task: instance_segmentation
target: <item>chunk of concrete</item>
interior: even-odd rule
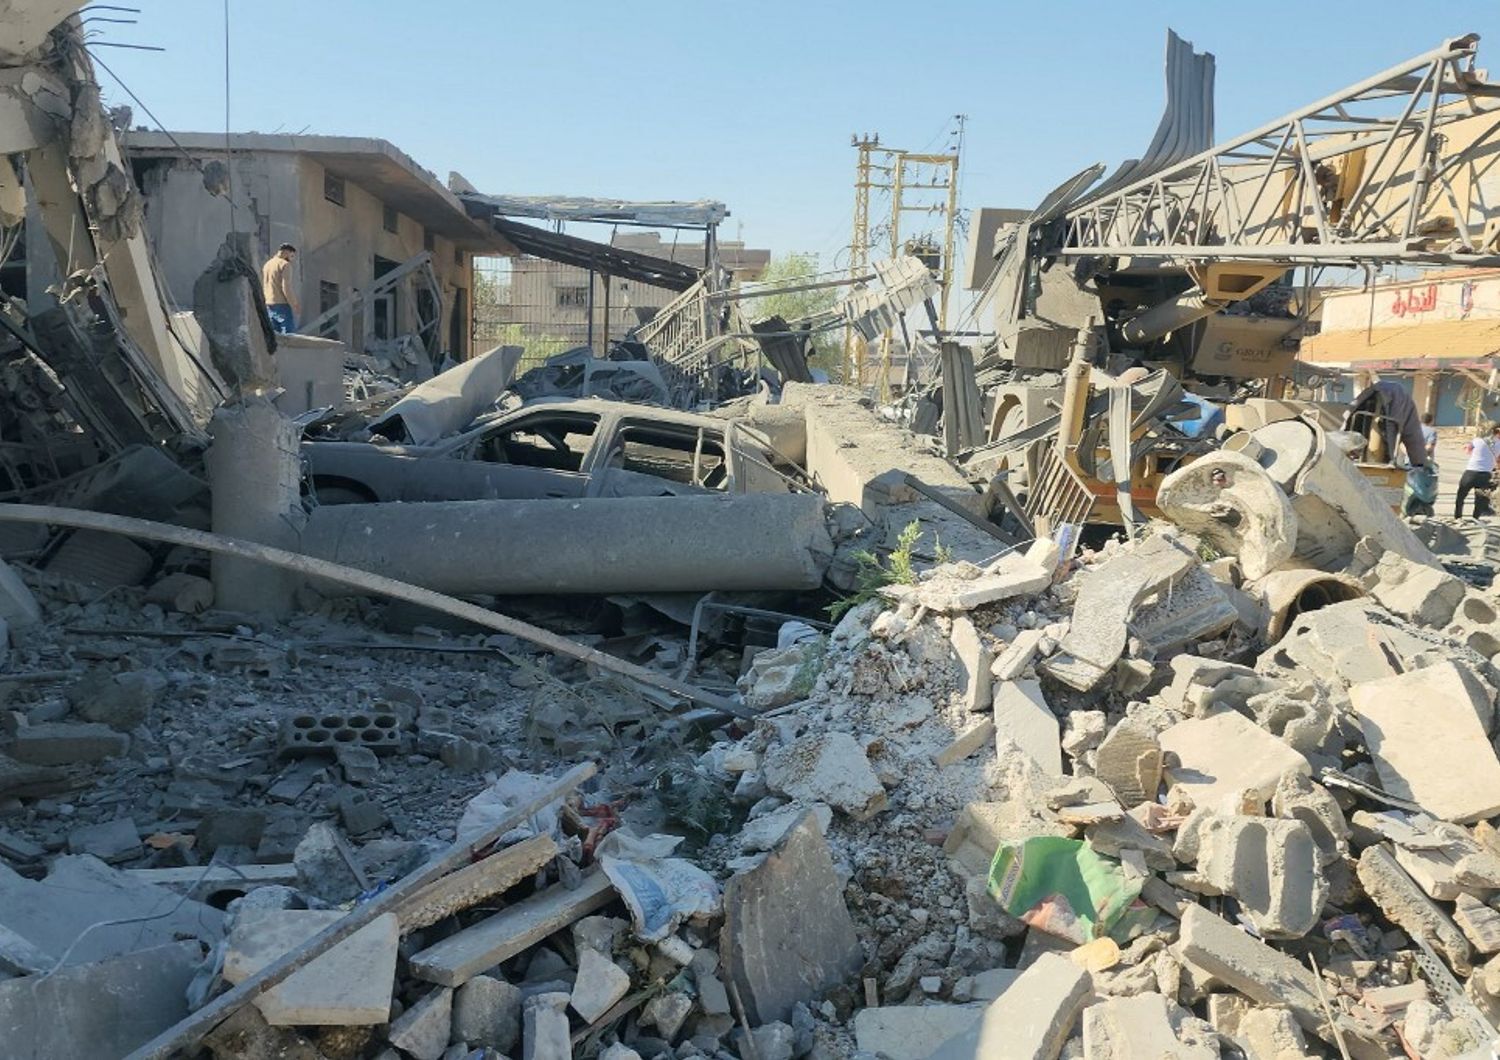
[[[1341,859],[1347,851],[1350,829],[1339,804],[1324,787],[1301,773],[1289,772],[1280,779],[1272,798],[1272,812],[1277,817],[1297,820],[1307,825],[1318,850],[1318,858],[1321,865],[1327,866]]]
[[[1095,752],[1095,775],[1109,787],[1116,797],[1127,809],[1149,800],[1154,801],[1160,784],[1162,771],[1162,752],[1160,744],[1151,732],[1128,718],[1117,724],[1106,736]]]
[[[11,629],[17,629],[36,624],[42,617],[41,609],[30,589],[10,565],[0,560],[0,620]]]
[[[271,1026],[356,1026],[385,1024],[389,1019],[399,937],[399,921],[395,914],[384,914],[256,999],[255,1003]],[[344,913],[334,910],[252,910],[240,912],[229,935],[222,975],[228,983],[237,984],[343,918]]]
[[[387,1036],[391,1044],[417,1060],[441,1060],[447,1048],[451,1037],[453,989],[439,987],[421,998],[391,1023]]]
[[[1367,895],[1393,923],[1413,935],[1422,937],[1447,958],[1454,971],[1466,976],[1471,969],[1469,945],[1464,935],[1443,910],[1427,896],[1383,845],[1369,846],[1362,852],[1357,864],[1357,876]]]
[[[68,835],[68,848],[70,853],[91,855],[107,862],[124,860],[139,854],[141,850],[140,833],[132,818],[119,818],[112,821],[73,829]]]
[[[857,972],[864,962],[863,952],[825,841],[809,813],[796,824],[758,866],[731,876],[724,889],[725,920],[721,934],[720,954],[725,975],[737,991],[752,1025],[789,1018],[797,1003],[810,1003]]]
[[[89,855],[58,857],[45,880],[29,881],[0,864],[0,926],[8,928],[56,961],[68,952],[67,965],[82,964],[193,936],[212,946],[222,937],[223,913],[212,907],[186,898],[166,888],[138,882]],[[107,921],[128,921],[99,927]]]
[[[1007,841],[1016,842],[1038,835],[1070,836],[1073,829],[1054,818],[1036,816],[1040,806],[1029,805],[1025,800],[1012,798],[1002,801],[968,803],[959,815],[944,842],[943,851],[970,875],[985,876],[1001,843]]]
[[[983,1006],[937,1005],[907,1005],[865,1008],[858,1011],[854,1018],[854,1031],[858,1048],[863,1053],[883,1056],[891,1060],[924,1060],[932,1054],[934,1043],[942,1043],[970,1029],[983,1015]]]
[[[1298,519],[1286,494],[1259,463],[1244,453],[1222,450],[1204,456],[1171,472],[1160,484],[1156,501],[1167,518],[1182,528],[1202,537],[1223,553],[1237,557],[1247,579],[1255,580],[1285,563],[1293,554],[1298,532]]]
[[[1050,776],[1062,776],[1061,727],[1046,701],[1037,680],[1024,679],[1002,683],[994,689],[993,710],[997,744],[1002,753],[1007,742],[1018,746]]]
[[[126,754],[130,746],[130,737],[99,723],[47,722],[23,727],[15,734],[10,756],[21,762],[39,766],[91,763]]]
[[[958,670],[960,694],[968,711],[988,710],[991,700],[991,655],[972,620],[965,615],[953,619],[950,639]]]
[[[569,994],[560,992],[549,992],[533,995],[523,1002],[523,1060],[572,1060],[570,1029],[566,1010],[569,1003]]]
[[[918,603],[931,611],[950,614],[969,612],[979,607],[1015,597],[1040,593],[1052,583],[1052,572],[1016,553],[1010,553],[978,577],[944,577],[940,574],[918,584],[914,595]]]
[[[1169,1017],[1169,1002],[1162,994],[1152,992],[1126,997],[1111,997],[1086,1009],[1082,1017],[1084,1060],[1132,1060],[1149,1057],[1165,1060],[1217,1060],[1218,1050],[1179,1041]]]
[[[942,768],[967,758],[981,748],[990,744],[995,739],[996,729],[993,720],[987,719],[968,726],[945,748],[933,756],[934,764]]]
[[[1209,817],[1199,831],[1198,871],[1207,882],[1222,893],[1235,896],[1263,938],[1294,938],[1303,936],[1316,925],[1328,893],[1328,883],[1321,870],[1312,833],[1302,821],[1236,815]]]
[[[129,1054],[188,1015],[186,995],[202,953],[195,942],[174,942],[88,964],[74,964],[48,975],[11,979],[0,983],[0,1051],[10,1060],[58,1060],[62,1058],[119,1057]]]
[[[1500,951],[1500,913],[1493,909],[1477,898],[1467,893],[1459,893],[1455,901],[1454,921],[1477,951],[1486,955]]]
[[[932,1060],[985,1060],[990,1057],[1004,1057],[1008,1060],[1056,1060],[1091,994],[1091,980],[1086,970],[1065,957],[1051,953],[1040,956],[1007,990],[985,1008],[980,1020],[931,1051]]]
[[[1020,631],[1007,647],[996,655],[991,665],[991,674],[994,679],[1000,681],[1010,681],[1020,677],[1032,663],[1046,634],[1043,629],[1029,629]]]
[[[867,820],[887,808],[886,792],[860,744],[846,732],[824,732],[806,735],[765,755],[764,772],[767,785],[773,790],[805,803],[825,803],[857,820]]]
[[[1060,651],[1041,666],[1056,679],[1079,691],[1089,691],[1111,672],[1126,648],[1130,615],[1151,593],[1176,581],[1197,564],[1196,558],[1183,545],[1166,535],[1149,538],[1087,573],[1075,604],[1070,630],[1059,646]]]
[[[591,948],[585,948],[579,952],[578,969],[570,999],[570,1005],[586,1023],[593,1024],[630,991],[631,977],[606,956]]]
[[[1205,717],[1188,719],[1164,730],[1158,737],[1163,751],[1177,760],[1165,770],[1169,783],[1182,786],[1198,807],[1217,808],[1227,799],[1234,799],[1243,791],[1252,791],[1261,802],[1269,801],[1281,776],[1288,771],[1310,774],[1310,765],[1302,755],[1237,712],[1225,711]]]
[[[1311,971],[1294,959],[1274,949],[1200,906],[1188,905],[1183,910],[1177,947],[1182,957],[1202,972],[1220,980],[1258,1004],[1286,1006],[1304,1029],[1323,1035],[1332,1035],[1326,1027],[1316,982]]]
[[[457,989],[453,1002],[453,1040],[465,1042],[472,1046],[486,1046],[508,1054],[519,1038],[522,994],[518,988],[504,980],[479,974]]]
[[[825,835],[832,822],[832,811],[827,805],[819,803],[809,807],[796,804],[787,805],[748,822],[739,834],[740,847],[747,852],[756,852],[772,849],[803,816],[810,811],[815,825],[821,834]]]
[[[1423,626],[1441,628],[1449,622],[1466,595],[1467,589],[1465,582],[1440,568],[1413,562],[1394,553],[1388,552],[1383,554],[1372,574],[1377,579],[1371,593],[1382,606],[1408,620]]]
[[[300,887],[316,897],[331,903],[343,902],[360,892],[360,882],[340,848],[344,841],[333,825],[326,822],[315,822],[294,850],[294,862]]]
[[[677,1036],[693,1007],[693,1001],[687,994],[675,991],[668,991],[654,997],[643,1009],[641,1020],[643,1024],[653,1025],[661,1038],[669,1042]]]
[[[1434,666],[1356,685],[1348,691],[1383,786],[1389,793],[1416,802],[1424,810],[1439,819],[1468,823],[1500,814],[1500,764],[1479,720],[1480,700],[1487,696],[1459,667],[1447,661]]]

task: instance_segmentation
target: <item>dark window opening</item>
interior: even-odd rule
[[[575,472],[580,471],[597,427],[597,418],[590,416],[570,416],[546,415],[534,417],[487,436],[476,447],[474,458],[491,462]]]
[[[397,211],[392,207],[387,205],[383,207],[383,226],[385,231],[396,235],[399,231],[399,216]]]
[[[589,288],[585,286],[577,286],[559,287],[556,292],[557,304],[558,308],[587,308]]]
[[[456,288],[454,295],[450,331],[450,349],[455,359],[461,361],[467,359],[469,343],[469,323],[467,303],[467,291],[463,288]]]
[[[423,244],[426,251],[431,252],[435,251],[435,234],[429,229],[424,229]]]
[[[728,470],[721,439],[689,428],[673,429],[654,426],[629,426],[622,431],[620,443],[610,457],[609,466],[650,475],[686,485],[696,485],[708,489],[725,490],[728,478]]]
[[[324,171],[324,196],[326,200],[342,207],[346,205],[346,186],[343,178]]]
[[[461,267],[465,264],[464,257],[464,253],[462,249],[455,247],[453,254],[453,265]]]
[[[398,328],[398,291],[393,287],[382,291],[371,299],[371,329],[373,338],[378,341],[394,339]],[[399,267],[400,263],[377,255],[374,257],[373,276],[376,280]]]
[[[319,315],[321,316],[338,306],[341,300],[340,286],[336,283],[325,281],[319,281]],[[319,329],[319,334],[324,337],[335,339],[340,339],[339,326],[339,316],[334,316],[322,324]]]

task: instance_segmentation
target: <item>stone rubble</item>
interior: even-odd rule
[[[1202,630],[1179,651],[1128,632],[1135,613],[1154,629],[1175,628],[1173,587],[1200,573],[1240,592],[1234,561],[1203,564],[1196,540],[1163,523],[1065,561],[1045,549],[992,569],[953,561],[848,610],[828,634],[744,659],[727,651],[716,658],[755,716],[689,731],[632,688],[494,636],[436,630],[361,651],[380,606],[336,599],[281,625],[194,607],[167,607],[129,588],[95,600],[56,576],[22,571],[43,620],[10,630],[12,669],[63,675],[13,686],[0,745],[19,780],[0,799],[0,988],[43,976],[60,961],[78,973],[49,990],[96,991],[118,961],[193,948],[193,1005],[285,953],[459,839],[481,792],[511,771],[553,773],[561,760],[595,758],[601,775],[532,827],[262,995],[205,1041],[213,1057],[721,1057],[850,1058],[1336,1056],[1340,1036],[1360,1057],[1421,1040],[1435,1057],[1461,1057],[1470,1015],[1415,965],[1415,938],[1427,941],[1488,1020],[1500,1017],[1500,759],[1494,750],[1496,667],[1455,615],[1500,608],[1487,593],[1361,543],[1348,577],[1371,593],[1291,616],[1274,642],[1252,621]],[[1060,890],[1039,908],[1009,905],[995,856],[1040,836],[1080,843],[1128,895],[1083,943],[1067,930],[1069,902],[1099,900],[1075,862],[1028,865]],[[624,901],[625,876],[594,871],[598,843],[609,833],[688,836],[675,854],[634,862],[644,890]],[[334,733],[391,718],[372,744],[315,749],[283,738],[289,717]],[[1126,615],[1122,646],[1090,644],[1076,610],[1090,599]],[[125,1030],[134,1045],[184,1013],[165,1001]],[[83,928],[176,906],[153,929]],[[682,910],[648,931],[645,893]],[[668,632],[652,638],[664,668],[682,658]],[[1103,570],[1132,573],[1123,595],[1103,594]],[[702,879],[656,874],[676,863],[704,871]]]

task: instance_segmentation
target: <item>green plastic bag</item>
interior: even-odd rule
[[[1034,837],[1017,844],[1001,844],[993,858],[988,879],[988,893],[1010,914],[1039,930],[1079,944],[1109,933],[1138,896],[1143,880],[1130,878],[1117,862],[1099,856],[1084,841],[1059,837]]]

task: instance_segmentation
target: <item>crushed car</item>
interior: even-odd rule
[[[301,447],[305,481],[317,504],[473,500],[694,495],[709,493],[787,493],[804,488],[805,483],[778,467],[786,463],[759,432],[736,420],[614,401],[582,399],[534,402],[514,411],[482,417],[460,432],[428,445],[394,444],[378,438],[367,441],[304,440]]]

